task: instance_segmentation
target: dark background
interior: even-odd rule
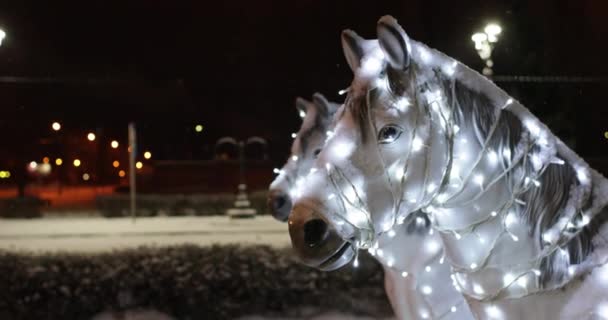
[[[351,73],[345,63],[340,44],[340,31],[350,27],[366,38],[375,38],[375,22],[384,14],[393,14],[412,38],[426,43],[478,70],[483,66],[469,37],[489,22],[499,22],[504,29],[493,55],[495,76],[515,75],[585,77],[586,81],[540,82],[498,81],[499,85],[519,99],[580,154],[590,158],[607,155],[604,131],[608,130],[606,101],[608,66],[605,60],[608,55],[608,3],[600,0],[492,1],[362,1],[280,0],[230,1],[91,0],[87,1],[4,1],[0,6],[0,26],[7,34],[0,51],[0,162],[10,165],[28,158],[37,159],[48,153],[44,143],[58,144],[50,127],[52,121],[61,121],[65,137],[93,131],[105,140],[116,139],[126,146],[127,122],[136,121],[141,149],[151,150],[157,160],[200,160],[213,158],[213,146],[218,138],[227,135],[243,139],[256,134],[269,140],[270,160],[279,166],[286,158],[291,141],[290,134],[301,124],[293,106],[296,95],[308,98],[317,91],[336,101],[341,101],[337,91],[350,85]],[[194,133],[194,124],[205,125],[201,134]]]

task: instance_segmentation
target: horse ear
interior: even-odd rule
[[[378,21],[377,28],[377,35],[380,46],[392,68],[399,70],[404,70],[409,67],[410,61],[409,38],[403,29],[393,17],[388,15],[383,17]]]
[[[330,102],[325,98],[325,96],[319,93],[314,93],[313,96],[313,102],[315,106],[319,109],[319,113],[323,115],[329,115],[331,111],[332,106],[331,108]]]
[[[301,116],[302,114],[304,115],[308,113],[308,109],[311,103],[305,99],[300,97],[297,97],[296,100],[296,109],[300,112]]]
[[[364,54],[364,44],[365,40],[361,37],[351,30],[343,30],[342,32],[341,39],[343,51],[348,64],[354,73],[359,67],[361,63],[361,60]]]

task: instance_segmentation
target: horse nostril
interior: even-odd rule
[[[304,224],[304,241],[308,246],[313,247],[322,244],[326,239],[328,234],[328,230],[327,223],[320,219],[314,219],[309,221]]]
[[[279,209],[283,207],[287,201],[286,200],[286,195],[282,194],[281,194],[274,197],[274,201],[273,205],[275,209]]]

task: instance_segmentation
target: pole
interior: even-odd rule
[[[239,176],[240,182],[241,184],[245,184],[245,161],[244,146],[244,142],[240,141],[238,145],[239,147],[239,159],[240,165]]]
[[[130,206],[131,216],[134,224],[136,217],[136,171],[135,167],[136,147],[136,131],[134,123],[129,123],[128,127],[129,153],[129,179],[130,201]]]

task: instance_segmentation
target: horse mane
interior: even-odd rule
[[[528,133],[519,117],[508,109],[502,109],[484,93],[472,89],[457,78],[444,76],[439,70],[435,70],[436,79],[445,95],[448,106],[452,106],[455,124],[461,127],[472,127],[481,146],[489,138],[489,146],[494,150],[501,150],[506,147],[513,151]],[[561,165],[550,162],[536,179],[540,182],[540,187],[528,189],[518,196],[525,204],[522,210],[517,210],[520,218],[527,222],[529,235],[536,236],[538,248],[543,246],[542,234],[555,225],[566,213],[566,207],[572,194],[572,190],[580,185],[576,171],[568,161]],[[574,265],[582,263],[594,249],[593,238],[598,235],[600,228],[608,219],[608,212],[605,208],[577,234],[561,246],[569,255],[569,260],[565,262],[557,250],[542,259],[540,267],[542,271],[541,288],[561,283],[568,278],[568,269],[563,265]],[[509,185],[513,185],[515,176],[520,179],[533,173],[533,168],[529,165],[520,165],[522,172],[511,171],[506,177],[509,181]],[[575,217],[580,219],[583,211],[591,206],[595,199],[587,196]],[[505,159],[501,155],[499,164],[505,171],[509,166],[514,156],[512,152],[511,159]],[[538,152],[537,147],[533,147],[530,152]],[[492,134],[491,128],[497,122],[496,127]]]

